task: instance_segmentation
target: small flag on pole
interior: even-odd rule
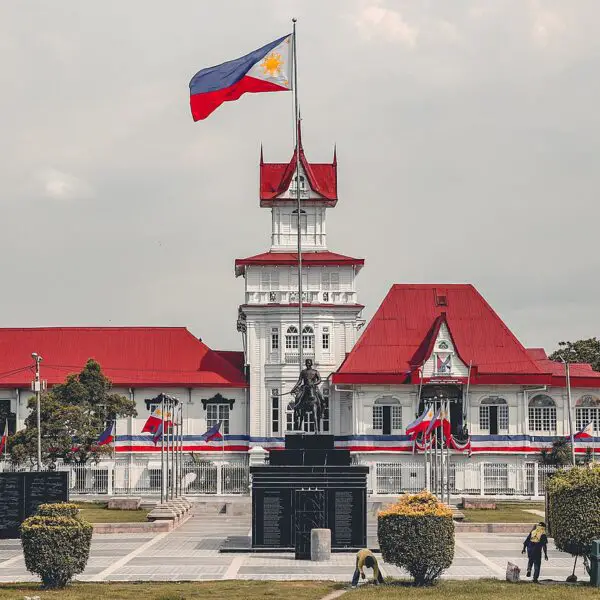
[[[432,406],[428,406],[425,410],[418,418],[407,426],[406,431],[406,435],[412,436],[417,434],[422,431],[425,431],[429,425],[434,415]]]
[[[98,439],[96,443],[97,446],[101,446],[109,444],[113,442],[114,438],[113,434],[114,424],[113,420],[108,426],[101,434]]]
[[[0,456],[5,450],[7,441],[8,433],[8,421],[6,421],[5,424],[4,431],[1,438],[0,439]]]
[[[219,422],[204,433],[202,437],[203,437],[204,441],[208,442],[216,440],[221,440],[224,438],[220,432],[221,421]]]
[[[292,35],[288,34],[240,58],[201,70],[190,80],[190,106],[194,121],[205,119],[224,102],[237,100],[245,93],[288,91],[292,89]]]
[[[574,439],[586,439],[594,437],[594,421],[589,422],[583,429],[579,431],[574,435]]]
[[[160,421],[156,430],[153,434],[152,440],[155,446],[161,439],[163,434],[163,425],[162,421]]]

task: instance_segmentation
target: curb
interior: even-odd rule
[[[513,533],[526,534],[530,532],[532,527],[532,523],[475,523],[455,522],[455,529],[456,533]]]

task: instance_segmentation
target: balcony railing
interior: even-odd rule
[[[292,185],[289,190],[291,199],[292,198],[297,198],[297,187]],[[308,198],[309,196],[309,191],[310,190],[301,188],[300,191],[300,197],[304,199]]]
[[[300,359],[299,352],[285,352],[285,364],[298,364]],[[315,358],[314,351],[303,351],[303,360],[310,359],[314,361]]]
[[[298,303],[298,291],[256,291],[256,292],[246,292],[246,300],[248,304],[294,304]],[[357,302],[357,297],[356,292],[341,292],[303,291],[303,302],[313,304],[353,304]]]

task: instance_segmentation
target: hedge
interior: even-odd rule
[[[28,571],[39,575],[45,588],[61,588],[67,585],[74,575],[83,572],[88,561],[93,529],[92,525],[82,520],[61,516],[44,516],[36,515],[25,520],[21,527],[21,537],[26,567]]]
[[[378,535],[380,547],[384,561],[406,569],[411,575],[417,585],[427,585],[433,583],[452,563],[454,556],[454,525],[450,508],[438,501],[435,496],[425,491],[418,494],[402,496],[397,503],[386,508],[378,513]]]
[[[550,478],[547,484],[548,504],[548,519],[556,547],[561,550],[576,556],[589,556],[591,549],[591,544],[594,539],[600,539],[600,466],[593,466],[576,467],[559,471]]]
[[[72,503],[54,503],[50,504],[43,504],[38,507],[36,514],[39,516],[58,517],[79,518],[79,509],[77,505]]]

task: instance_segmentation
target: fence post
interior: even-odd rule
[[[539,495],[539,463],[535,461],[534,466],[534,484],[533,491],[534,497],[538,497]]]
[[[424,463],[425,479],[425,487],[427,491],[431,491],[431,478],[430,465],[429,461],[425,461]]]
[[[218,495],[223,495],[222,477],[223,463],[218,462],[216,465],[217,467],[217,474],[216,472],[217,477],[216,484],[217,488],[216,493]]]
[[[484,496],[485,494],[485,463],[480,463],[480,496]]]
[[[378,462],[371,462],[369,472],[369,483],[368,487],[369,487],[372,495],[377,495],[377,468]]]
[[[115,463],[110,461],[107,466],[107,495],[112,496],[114,492],[114,475]]]

